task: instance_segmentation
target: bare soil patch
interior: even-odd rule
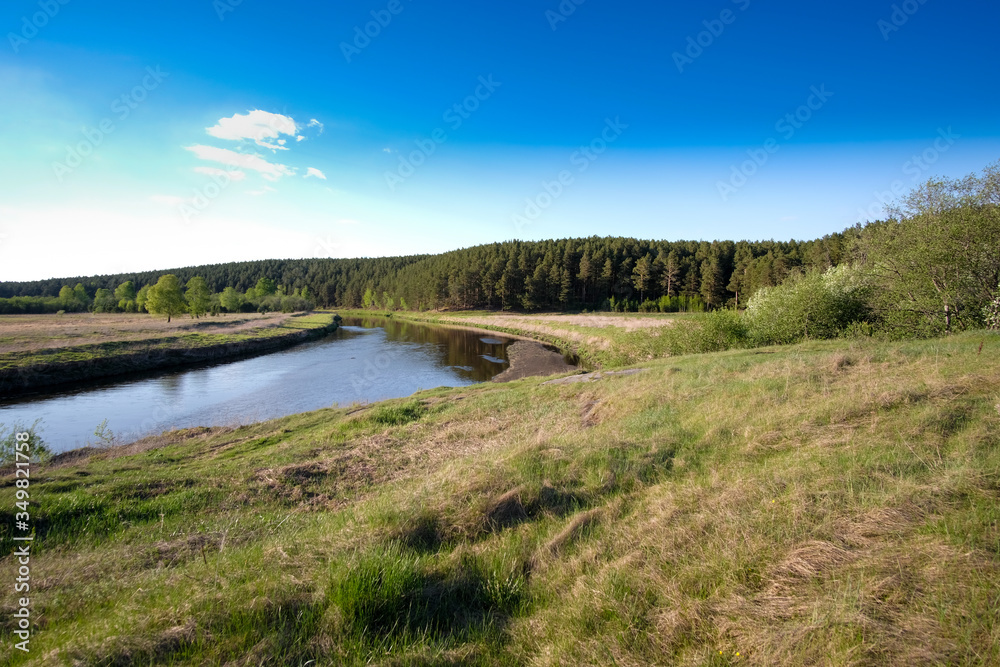
[[[508,345],[507,352],[510,363],[510,367],[493,378],[493,382],[505,382],[532,376],[543,376],[571,371],[576,368],[565,361],[562,354],[551,350],[536,342],[520,340]]]

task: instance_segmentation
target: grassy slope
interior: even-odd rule
[[[644,373],[587,384],[541,386],[541,379],[429,392],[365,409],[327,409],[232,430],[178,432],[160,449],[39,469],[31,486],[39,537],[32,563],[34,613],[39,625],[31,656],[0,657],[14,664],[335,664],[716,664],[1000,664],[1000,337],[968,334],[941,340],[901,343],[828,342],[657,360]],[[9,475],[0,490],[0,526],[12,525],[13,490]],[[7,592],[0,615],[3,643],[9,645],[13,599]],[[12,582],[16,563],[7,555],[0,566],[0,581]]]

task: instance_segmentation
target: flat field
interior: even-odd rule
[[[256,314],[233,314],[195,319],[185,316],[174,317],[169,324],[164,317],[142,314],[67,313],[62,315],[0,315],[0,354],[119,341],[138,341],[168,336],[195,333],[207,334],[245,332],[258,328],[278,326],[290,316],[282,313]]]
[[[222,359],[243,354],[258,353],[292,345],[321,335],[335,326],[333,313],[318,313],[304,316],[286,314],[218,316],[195,320],[179,317],[170,321],[148,315],[9,315],[0,317],[0,392],[11,393],[41,387]]]

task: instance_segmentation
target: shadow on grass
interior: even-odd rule
[[[379,545],[362,554],[349,564],[335,568],[327,598],[337,612],[344,631],[364,644],[376,646],[442,642],[452,644],[469,642],[500,644],[509,620],[522,610],[527,587],[525,567],[494,567],[477,556],[462,554],[443,563],[438,559],[421,556],[394,542],[387,545]]]

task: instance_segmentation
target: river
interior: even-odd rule
[[[100,442],[93,432],[103,420],[120,443],[151,434],[182,427],[238,425],[336,405],[347,405],[407,396],[417,391],[441,386],[458,387],[486,381],[507,368],[506,346],[514,340],[503,336],[384,318],[345,318],[337,331],[321,339],[265,355],[126,378],[22,396],[0,403],[0,420],[8,429],[16,424],[29,425],[39,418],[43,441],[56,453]]]

